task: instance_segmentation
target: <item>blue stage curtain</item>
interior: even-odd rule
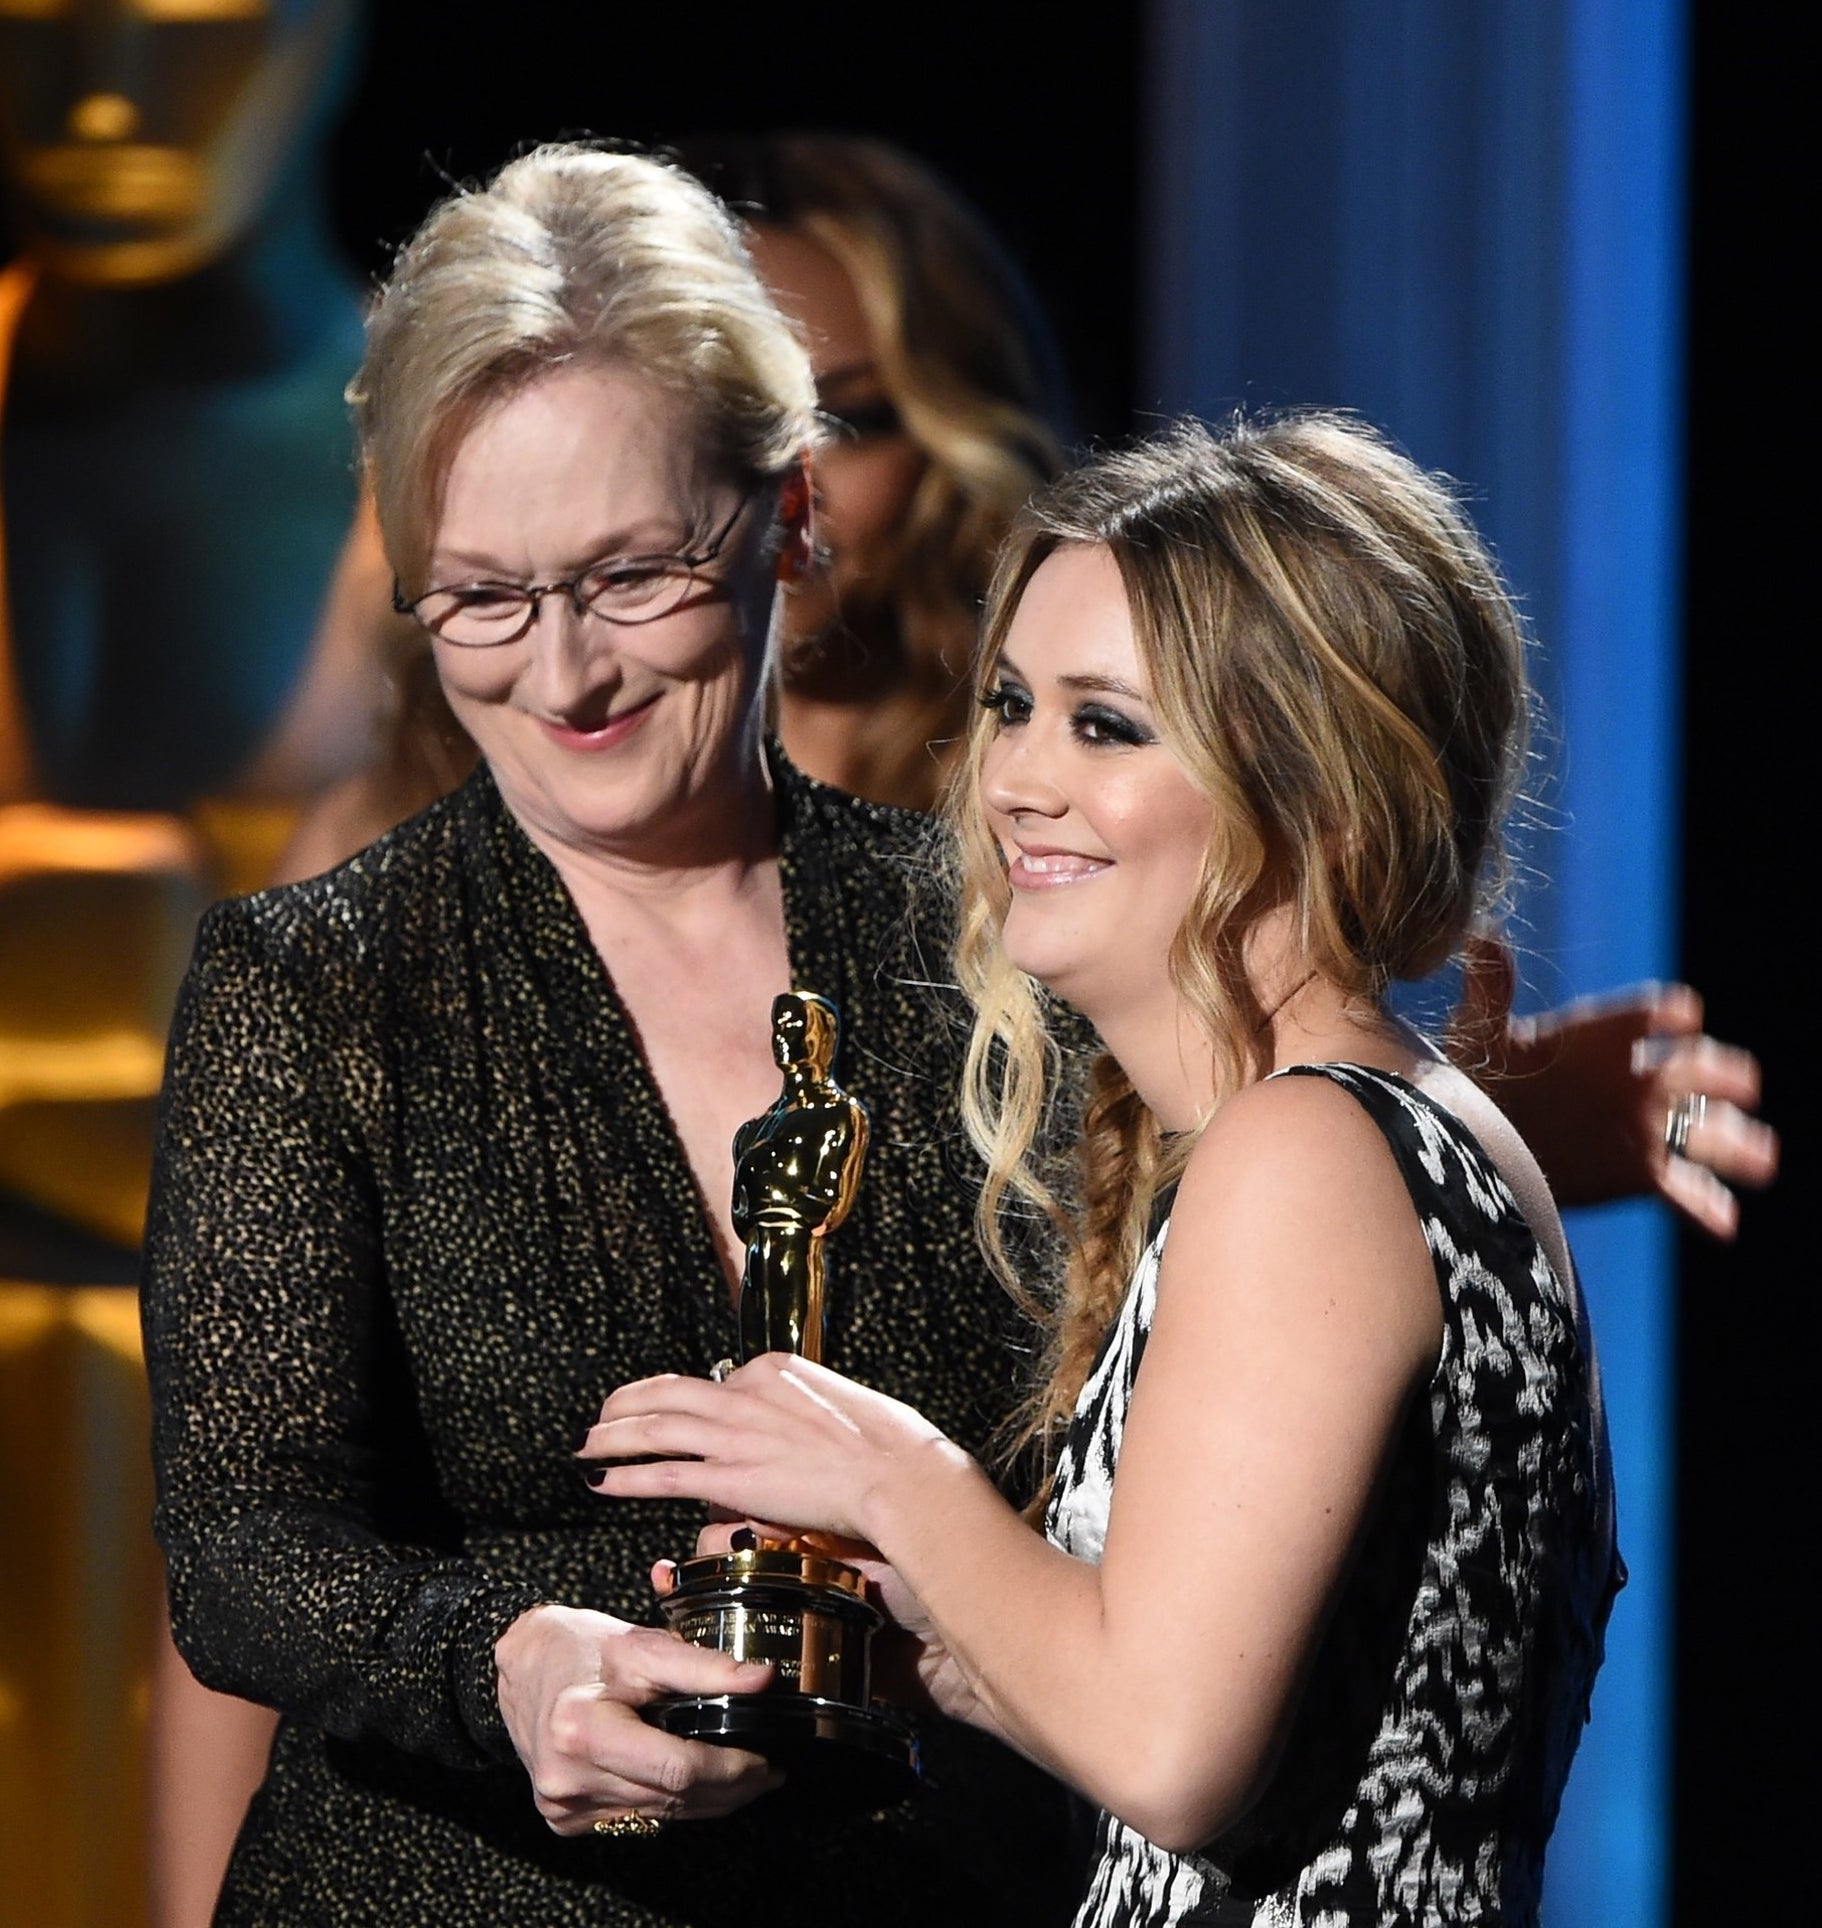
[[[1344,404],[1386,428],[1420,460],[1459,478],[1535,628],[1538,678],[1548,709],[1517,929],[1533,1004],[1667,972],[1674,965],[1685,7],[1675,0],[1150,0],[1146,368],[1141,409],[1218,416],[1238,405]],[[1622,1543],[1633,1577],[1615,1612],[1606,1666],[1551,1853],[1546,1917],[1557,1928],[1651,1928],[1667,1919],[1673,1315],[1670,1238],[1660,1209],[1642,1205],[1574,1215],[1570,1228],[1596,1321],[1615,1447]]]

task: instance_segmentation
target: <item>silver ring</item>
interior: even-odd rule
[[[1673,1157],[1685,1157],[1692,1130],[1704,1122],[1708,1106],[1706,1094],[1694,1093],[1679,1098],[1668,1108],[1664,1128],[1664,1143],[1667,1153]]]
[[[731,1358],[722,1358],[714,1363],[710,1371],[709,1378],[716,1384],[722,1383],[731,1376],[736,1369],[736,1362]]]
[[[632,1812],[626,1814],[598,1819],[593,1824],[593,1831],[598,1836],[618,1838],[648,1838],[661,1832],[665,1824],[657,1817]]]

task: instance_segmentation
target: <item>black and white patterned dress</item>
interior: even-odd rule
[[[1537,1916],[1544,1850],[1587,1708],[1611,1600],[1624,1575],[1613,1544],[1611,1492],[1592,1350],[1574,1287],[1559,1280],[1501,1176],[1464,1126],[1400,1077],[1361,1066],[1330,1064],[1279,1074],[1326,1076],[1353,1094],[1384,1132],[1406,1182],[1434,1262],[1443,1310],[1443,1342],[1426,1401],[1415,1401],[1380,1502],[1317,1655],[1283,1757],[1262,1797],[1238,1825],[1194,1854],[1169,1853],[1106,1813],[1077,1928],[1366,1928],[1366,1924],[1532,1924]],[[1049,1539],[1078,1558],[1100,1559],[1126,1412],[1151,1324],[1168,1219],[1153,1237],[1076,1409],[1045,1525]]]

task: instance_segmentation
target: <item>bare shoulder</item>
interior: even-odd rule
[[[1339,1194],[1352,1206],[1409,1201],[1383,1132],[1355,1097],[1328,1077],[1277,1077],[1255,1084],[1224,1104],[1202,1133],[1186,1170],[1178,1204],[1200,1214],[1215,1203],[1231,1225],[1234,1214],[1272,1213]]]
[[[390,807],[377,774],[364,769],[319,795],[305,810],[279,858],[272,880],[276,884],[292,883],[318,876],[342,864],[396,824],[398,818]]]
[[[1415,1368],[1440,1342],[1441,1309],[1432,1260],[1402,1175],[1380,1128],[1354,1097],[1326,1077],[1264,1080],[1227,1103],[1205,1129],[1188,1163],[1175,1205],[1160,1287],[1160,1316],[1168,1297],[1209,1296],[1212,1315],[1216,1298],[1248,1320],[1307,1329],[1312,1321],[1368,1333]]]

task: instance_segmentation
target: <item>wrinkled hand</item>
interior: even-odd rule
[[[612,1461],[657,1454],[649,1463],[608,1465],[595,1490],[621,1498],[695,1498],[751,1518],[796,1521],[798,1530],[817,1529],[877,1545],[876,1520],[893,1490],[939,1454],[959,1454],[936,1428],[905,1404],[852,1382],[823,1366],[788,1354],[771,1353],[752,1360],[719,1384],[671,1374],[624,1385],[609,1397],[577,1457]]]
[[[1752,1115],[1760,1099],[1760,1067],[1751,1053],[1703,1035],[1701,998],[1690,986],[1647,984],[1576,1002],[1527,1020],[1509,1017],[1517,973],[1510,949],[1495,938],[1475,937],[1467,947],[1462,997],[1446,1036],[1451,1057],[1492,1092],[1528,1142],[1561,1204],[1592,1204],[1654,1192],[1718,1239],[1734,1236],[1740,1207],[1730,1185],[1766,1186],[1777,1173],[1777,1134]],[[1692,1095],[1708,1102],[1680,1157],[1668,1152],[1663,1133],[1672,1105]]]
[[[586,1833],[596,1821],[636,1814],[659,1820],[712,1818],[730,1812],[780,1784],[783,1777],[760,1757],[740,1750],[680,1739],[642,1721],[637,1708],[662,1695],[756,1692],[769,1683],[769,1666],[739,1663],[655,1629],[641,1628],[600,1613],[551,1605],[535,1608],[514,1621],[495,1646],[499,1702],[509,1733],[532,1782],[536,1807],[555,1833]]]

